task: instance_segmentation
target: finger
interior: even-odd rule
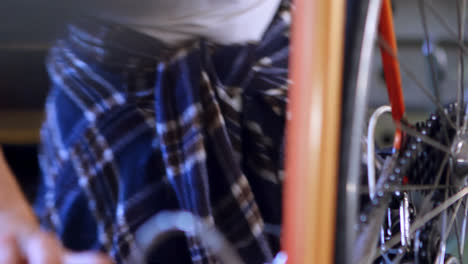
[[[26,240],[25,251],[25,255],[28,263],[33,264],[62,264],[62,256],[64,252],[59,242],[53,235],[43,232],[37,232]]]
[[[101,253],[74,253],[68,252],[70,253],[65,254],[64,260],[64,264],[110,264],[114,263],[110,260],[110,258],[105,255]]]
[[[22,260],[21,252],[19,248],[16,240],[14,236],[12,235],[4,235],[0,236],[0,263],[9,264],[18,264],[23,263]]]

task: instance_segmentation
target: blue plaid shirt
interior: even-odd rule
[[[75,250],[98,249],[107,253],[118,263],[128,263],[128,256],[135,243],[135,231],[150,217],[164,210],[181,210],[190,212],[215,226],[235,248],[246,263],[262,263],[270,261],[279,248],[283,170],[283,144],[288,85],[288,73],[290,2],[285,0],[260,43],[220,46],[200,39],[182,48],[169,48],[156,40],[121,26],[102,22],[83,21],[70,25],[67,33],[51,50],[46,64],[53,84],[46,106],[47,115],[41,134],[43,143],[40,158],[43,177],[35,209],[43,225],[57,233],[67,247]],[[154,252],[148,263],[219,263],[218,259],[205,249],[199,239],[188,234],[184,237],[170,241]]]

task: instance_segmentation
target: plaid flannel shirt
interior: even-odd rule
[[[246,263],[263,263],[270,260],[279,249],[283,171],[283,145],[286,102],[287,104],[290,7],[289,1],[284,1],[274,20],[260,43],[219,46],[201,39],[182,48],[169,48],[156,40],[118,25],[85,21],[70,25],[66,36],[58,41],[50,52],[47,64],[52,83],[52,88],[46,104],[47,115],[41,134],[43,142],[40,157],[43,178],[35,208],[43,226],[56,232],[67,247],[75,250],[98,249],[108,253],[117,263],[124,263],[135,243],[135,231],[147,219],[163,210],[185,210],[199,216],[220,230]],[[148,261],[152,263],[219,263],[218,259],[205,249],[197,238],[188,236],[169,242]]]

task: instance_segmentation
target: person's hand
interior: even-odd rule
[[[99,253],[90,252],[82,253],[74,253],[64,248],[56,236],[41,230],[32,209],[28,204],[22,194],[18,184],[3,155],[1,145],[0,147],[0,264],[108,264],[112,263],[109,258]]]
[[[64,248],[59,241],[53,234],[45,232],[39,229],[36,224],[14,216],[2,215],[0,212],[0,263],[3,264],[111,264],[111,260],[102,254],[93,252],[79,253],[74,253]]]

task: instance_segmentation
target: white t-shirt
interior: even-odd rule
[[[281,0],[136,0],[118,0],[110,1],[96,0],[98,6],[92,10],[93,14],[105,19],[122,24],[171,44],[177,44],[198,37],[204,37],[221,44],[253,42],[259,41],[272,20]]]

